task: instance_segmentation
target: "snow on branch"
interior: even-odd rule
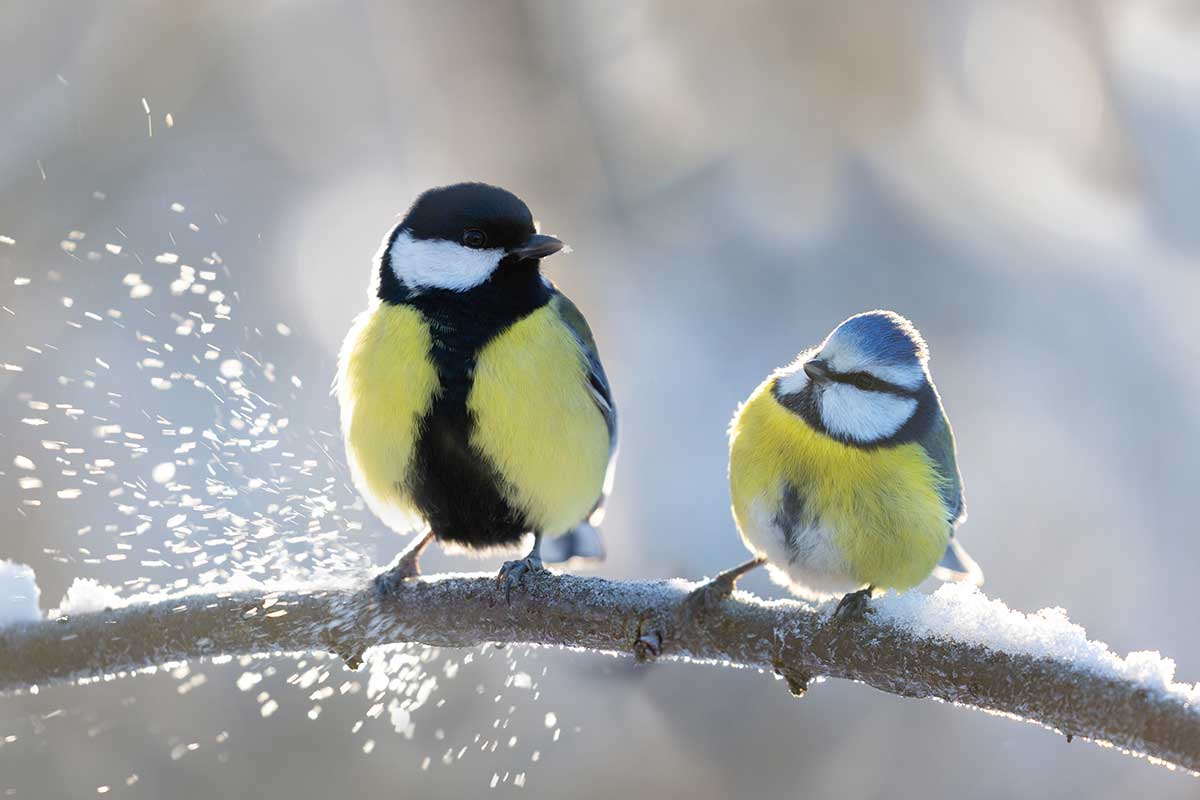
[[[84,681],[189,659],[259,653],[323,650],[337,652],[355,667],[368,646],[402,642],[468,647],[488,643],[524,643],[756,667],[781,675],[794,694],[802,695],[815,675],[845,678],[905,697],[933,697],[1039,723],[1071,737],[1079,736],[1189,770],[1200,771],[1200,686],[1174,683],[1174,663],[1153,653],[1135,653],[1121,659],[1069,621],[1059,608],[1025,616],[967,587],[948,585],[929,596],[912,593],[873,600],[873,612],[860,620],[832,621],[828,609],[790,600],[766,601],[740,591],[722,605],[688,617],[680,612],[694,585],[683,582],[622,582],[547,573],[526,576],[525,590],[514,592],[509,603],[491,575],[437,575],[408,582],[395,596],[381,601],[367,581],[338,584],[245,587],[217,593],[130,599],[124,607],[85,611],[98,592],[81,590],[60,618],[30,621],[25,613],[0,624],[0,693],[65,681]]]

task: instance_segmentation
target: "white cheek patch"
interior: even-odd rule
[[[821,417],[824,425],[831,433],[845,437],[857,442],[866,443],[888,438],[896,433],[916,411],[918,405],[916,399],[885,393],[864,391],[850,385],[833,383],[825,386],[820,396]]]
[[[451,241],[414,239],[407,231],[401,231],[390,246],[389,254],[391,269],[401,282],[411,289],[433,288],[457,291],[465,291],[486,282],[505,254],[503,248],[483,249],[472,249]]]

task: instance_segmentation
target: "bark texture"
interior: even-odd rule
[[[1066,661],[1001,652],[941,637],[921,637],[868,616],[840,622],[796,600],[765,601],[741,592],[719,605],[687,602],[692,585],[681,582],[619,582],[541,572],[530,576],[508,603],[491,575],[441,575],[410,581],[386,600],[365,585],[317,586],[187,596],[0,629],[0,692],[125,673],[171,662],[222,655],[319,650],[338,652],[354,667],[368,646],[402,642],[464,648],[490,642],[553,645],[630,654],[640,658],[684,658],[759,667],[782,675],[793,694],[802,695],[813,675],[856,680],[886,692],[909,697],[934,697],[1034,721],[1064,733],[1105,743],[1194,771],[1200,770],[1200,709],[1174,696],[1091,671]]]

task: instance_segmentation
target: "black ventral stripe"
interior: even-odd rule
[[[549,303],[551,293],[539,274],[537,261],[504,259],[490,278],[480,285],[464,292],[428,288],[410,289],[395,276],[389,254],[399,228],[392,235],[380,260],[379,297],[384,303],[409,306],[420,312],[429,328],[432,344],[431,353],[439,379],[439,391],[428,413],[419,421],[417,442],[407,478],[412,498],[438,539],[473,549],[515,545],[532,528],[531,521],[509,502],[502,475],[471,442],[475,421],[467,406],[479,354],[489,342],[513,324]]]

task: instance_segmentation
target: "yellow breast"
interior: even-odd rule
[[[848,570],[861,585],[902,589],[913,587],[929,575],[946,548],[950,529],[938,490],[938,474],[923,449],[917,443],[869,450],[847,446],[810,428],[802,419],[782,406],[773,396],[774,375],[759,386],[735,416],[731,426],[730,478],[734,517],[750,550],[759,551],[746,532],[762,516],[751,513],[756,508],[779,509],[784,488],[790,483],[805,500],[807,513],[816,514],[831,533]]]
[[[394,527],[412,525],[416,515],[408,500],[405,479],[415,446],[419,421],[431,408],[439,385],[436,368],[430,356],[431,334],[421,313],[407,306],[376,304],[357,317],[341,348],[336,390],[341,410],[341,423],[353,479],[374,512]]]
[[[472,442],[492,463],[504,480],[508,500],[522,510],[541,533],[559,535],[584,519],[600,496],[609,455],[608,428],[588,389],[585,357],[578,341],[549,304],[518,321],[486,345],[478,355],[473,384],[467,403],[475,421]]]

